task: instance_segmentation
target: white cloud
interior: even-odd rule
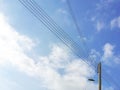
[[[33,64],[32,65],[33,61],[24,53],[29,50],[35,45],[32,39],[31,39],[26,36],[22,35],[15,31],[15,29],[9,25],[7,21],[5,16],[1,13],[0,14],[0,48],[1,46],[0,55],[0,65],[4,66],[5,65],[9,63],[14,66],[17,67],[19,67],[19,69],[24,70],[26,70],[27,67],[27,70],[29,66],[30,68]],[[29,70],[30,72],[30,69]]]
[[[120,56],[119,55],[115,55],[114,52],[114,50],[115,46],[110,44],[111,43],[106,43],[103,48],[104,54],[102,57],[103,62],[108,65],[110,65],[114,63],[115,64],[120,64]]]
[[[114,61],[116,64],[120,64],[120,55],[119,55],[115,57],[114,56]]]
[[[96,8],[93,10],[95,14],[92,15],[91,20],[94,24],[95,22],[95,26],[98,32],[104,29],[107,29],[108,27],[108,22],[105,22],[108,20],[106,19],[109,15],[108,16],[109,11],[113,5],[116,0],[99,0],[96,4]],[[112,9],[111,13],[113,11]]]
[[[19,86],[21,85],[19,85],[14,81],[8,78],[7,79],[5,75],[2,75],[2,72],[0,76],[0,82],[1,80],[0,85],[0,89],[3,90],[13,90],[14,89],[15,90],[21,87]]]
[[[110,88],[104,88],[104,90],[114,90],[114,88],[112,87],[108,87]]]
[[[88,40],[88,38],[83,36],[84,37],[78,36],[76,37],[80,40],[82,40],[82,42],[87,42]]]
[[[113,56],[113,52],[114,46],[108,43],[107,42],[104,46],[103,51],[104,49],[104,57],[107,58]]]
[[[41,55],[38,62],[36,62],[25,53],[25,51],[28,51],[32,49],[35,44],[34,44],[33,40],[28,37],[24,35],[19,34],[14,28],[10,26],[8,22],[6,21],[6,17],[2,14],[0,12],[0,48],[1,46],[0,55],[0,65],[4,65],[4,67],[8,67],[11,66],[27,74],[28,75],[37,77],[41,79],[48,90],[65,90],[67,89],[72,90],[77,89],[75,90],[83,89],[88,83],[86,77],[91,76],[92,74],[92,69],[86,64],[82,62],[80,61],[82,60],[75,60],[71,61],[71,58],[73,58],[69,56],[69,52],[66,52],[65,49],[63,49],[55,45],[52,48],[52,49],[51,53],[47,56],[43,57]],[[62,69],[62,71],[58,71],[61,69]],[[90,88],[94,88],[96,87],[92,87]],[[60,73],[65,72],[62,74]],[[87,71],[91,70],[90,71],[90,72]],[[95,84],[94,86],[96,86]],[[82,80],[84,81],[81,81]]]
[[[69,13],[67,11],[61,8],[60,8],[56,11],[59,13],[61,13],[67,15]]]
[[[103,48],[104,53],[102,57],[102,61],[103,60],[105,64],[110,65],[112,61],[113,57],[113,52],[114,46],[108,43],[106,43]]]
[[[0,55],[0,65],[2,65],[5,67],[13,67],[18,70],[25,73],[30,76],[37,77],[39,78],[45,87],[49,90],[79,90],[86,89],[88,88],[92,90],[96,90],[97,88],[97,84],[93,83],[90,83],[87,81],[88,77],[91,77],[95,75],[95,74],[94,70],[80,59],[75,58],[71,56],[70,56],[69,52],[65,49],[55,45],[52,48],[52,49],[51,53],[47,56],[39,56],[39,60],[37,62],[31,58],[26,54],[26,51],[32,50],[35,45],[34,41],[30,38],[17,32],[14,28],[10,26],[8,22],[6,21],[6,17],[2,14],[0,12],[0,48],[1,46]]]
[[[102,30],[104,27],[104,23],[99,21],[97,21],[96,26],[96,28],[98,32]]]
[[[86,86],[93,88],[93,90],[97,87],[95,86],[97,85],[93,84],[90,86],[89,85],[87,79],[89,77],[94,75],[94,70],[87,65],[86,63],[82,62],[81,58],[80,60],[79,58],[78,60],[70,56],[69,57],[69,52],[66,52],[66,50],[59,47],[55,45],[54,46],[52,49],[52,51],[48,56],[42,57],[40,57],[39,61],[39,63],[40,61],[39,66],[43,66],[38,69],[42,68],[45,71],[38,70],[41,71],[43,75],[42,75],[45,80],[49,86],[49,89],[52,90],[64,90],[69,89],[67,90],[72,90],[77,89],[75,90],[84,89]],[[46,71],[50,72],[46,74]],[[60,69],[63,70],[59,72]],[[62,74],[59,73],[61,72]],[[51,82],[52,80],[52,84]],[[46,67],[48,68],[45,68]]]
[[[111,25],[111,29],[115,28],[116,27],[120,28],[120,15],[119,17],[112,19],[110,25]]]
[[[97,10],[101,10],[109,7],[115,0],[100,0],[100,2],[96,4],[96,8]]]
[[[91,61],[93,65],[97,67],[96,65],[98,65],[95,63],[99,62],[97,61],[101,59],[101,54],[94,49],[91,49],[91,51],[89,55]]]
[[[59,25],[62,25],[62,27],[71,26],[72,24],[70,17],[70,14],[63,8],[58,8],[55,13],[55,17],[59,17],[57,19],[58,23],[61,22],[62,19],[62,23]]]

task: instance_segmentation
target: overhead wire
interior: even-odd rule
[[[79,55],[81,54],[78,54],[79,50],[78,49],[81,47],[73,41],[72,38],[70,38],[68,34],[65,34],[67,33],[63,31],[62,28],[58,27],[58,25],[46,14],[42,8],[41,9],[40,6],[36,4],[35,5],[35,1],[31,0],[33,1],[30,0],[31,3],[28,2],[27,4],[24,0],[18,0],[34,15],[34,16],[39,20],[53,33],[68,47],[73,50],[70,51],[73,51],[76,55],[77,53],[77,56],[84,60],[86,60],[86,59]],[[68,45],[68,43],[71,44],[73,45]],[[61,33],[61,37],[59,36]],[[57,32],[54,31],[57,30]],[[38,6],[39,6],[39,8],[37,7]],[[75,51],[77,50],[78,52]],[[85,62],[87,61],[83,61]],[[42,15],[43,14],[45,15]],[[51,22],[53,23],[50,23]],[[59,30],[61,31],[58,31]],[[88,64],[88,61],[87,62]]]
[[[86,43],[83,39],[84,38],[82,30],[80,28],[74,13],[73,14],[73,10],[71,4],[69,0],[66,0],[67,5],[69,9],[69,11],[73,20],[74,23],[76,27],[77,32],[78,32],[80,38],[80,42],[81,42],[84,49],[87,57],[89,57],[89,52],[88,54],[89,50],[88,47]],[[92,60],[94,64],[95,65],[97,65],[99,63]],[[96,67],[97,66],[95,66],[95,67]]]
[[[75,16],[73,12],[71,4],[69,0],[66,0],[67,5],[69,9],[69,11],[71,15],[75,25],[78,33],[80,37],[81,42],[82,42],[85,47],[85,50],[88,51],[88,48],[86,44],[83,40],[82,37],[83,39],[82,31],[80,29],[79,25]],[[103,77],[105,76],[102,76],[103,79],[105,79],[105,81],[107,80]],[[107,76],[111,78],[108,74]],[[94,63],[97,65],[97,62]],[[108,79],[107,82],[108,84]],[[103,69],[102,71],[104,71]],[[115,82],[115,81],[114,80],[114,82]],[[117,85],[117,84],[116,83],[116,85]],[[120,87],[120,86],[119,85],[119,87]]]
[[[78,57],[79,56],[81,59],[86,60],[85,58],[83,59],[83,57],[80,56],[80,54],[78,55],[78,53],[75,52],[80,50],[79,49],[80,47],[78,47],[78,45],[74,42],[73,41],[69,41],[69,43],[67,43],[67,46],[68,46],[68,44],[71,44],[72,43],[72,48],[71,45],[69,45],[69,48],[71,48],[73,52],[74,51],[74,53],[76,53]],[[61,39],[66,44],[66,42],[65,39],[72,40],[70,37],[68,37],[66,38],[67,34],[65,34],[65,32],[64,33],[65,35],[64,36],[62,36],[62,38],[60,36],[58,36],[59,33],[61,33],[59,32],[59,33],[56,33],[53,31],[54,29],[53,28],[52,29],[50,27],[48,27],[48,25],[46,25],[46,23],[45,23],[47,20],[44,20],[44,19],[42,20],[43,24],[45,24],[45,26],[47,26],[47,28],[49,28],[49,30],[51,30],[53,33],[55,33],[55,35],[57,35],[58,38]],[[37,17],[41,21],[41,18],[38,17],[38,15],[35,14],[39,14],[32,11],[31,11],[32,8],[31,7],[28,8],[29,5],[25,5],[26,2],[23,2],[20,0],[22,4],[24,4],[26,8],[29,9],[31,13],[33,13],[35,17]],[[43,21],[45,21],[44,23]],[[50,25],[51,27],[52,25]],[[88,60],[87,63],[88,63]],[[30,4],[29,2],[28,2]],[[76,45],[74,46],[74,45]],[[77,46],[77,48],[76,47]],[[75,47],[73,48],[73,47]],[[36,6],[36,5],[35,5]],[[48,22],[47,22],[48,23]],[[60,29],[59,29],[60,30]],[[67,42],[68,42],[68,41]],[[75,50],[74,50],[75,49]]]
[[[67,5],[69,9],[69,11],[73,20],[76,27],[76,29],[78,33],[80,38],[80,43],[81,41],[86,48],[85,47],[85,51],[88,52],[88,49],[86,44],[83,39],[83,37],[82,30],[80,28],[76,18],[73,12],[71,4],[69,0],[66,0]]]
[[[108,83],[110,83],[116,88],[119,90],[120,86],[113,78],[109,75],[108,74],[104,69],[105,68],[102,69],[103,73],[103,78],[107,78],[108,79],[106,79]],[[105,76],[106,76],[107,77],[105,77]]]
[[[85,62],[90,65],[90,63],[88,63],[88,61],[85,61],[86,59],[81,57],[80,54],[77,53],[77,56],[83,60],[84,60],[84,62]],[[27,6],[26,8],[28,8],[29,9],[32,10],[33,8],[30,7],[30,8],[27,7],[30,5],[30,3],[28,3],[25,5],[25,3],[22,2],[25,6]],[[51,30],[51,28],[47,26],[47,28]],[[64,44],[66,44],[68,46],[68,43],[65,42]],[[34,14],[36,15],[37,13],[34,12],[34,13],[32,12]],[[78,51],[79,47],[78,48],[76,48]],[[75,51],[72,50],[73,52]],[[47,20],[45,20],[46,22]],[[57,36],[59,38],[59,36]],[[64,40],[64,38],[62,40]],[[36,6],[36,5],[33,5]],[[39,15],[36,16],[38,18],[37,16]],[[44,23],[43,21],[42,22]],[[76,54],[76,51],[75,54]],[[60,34],[58,33],[58,34]],[[72,47],[73,48],[73,46]],[[63,37],[63,36],[62,37]],[[61,39],[61,38],[60,39]],[[93,67],[94,68],[94,67]]]
[[[84,60],[84,62],[88,63],[90,65],[90,63],[88,63],[88,61],[85,61],[86,59],[80,56],[80,54],[79,54],[74,51],[76,51],[79,50],[79,47],[76,48],[75,46],[73,46],[74,45],[74,42],[72,42],[73,44],[72,47],[71,46],[68,46],[68,42],[66,43],[66,41],[65,41],[66,38],[64,38],[64,36],[62,36],[62,38],[60,36],[57,35],[60,34],[60,32],[58,33],[53,32],[52,29],[54,29],[54,28],[51,29],[51,27],[49,27],[48,23],[50,24],[48,21],[46,25],[46,22],[43,22],[48,20],[44,20],[45,18],[41,17],[39,18],[38,15],[35,14],[39,14],[30,10],[34,10],[35,8],[33,7],[37,5],[35,5],[31,7],[29,5],[31,4],[28,2],[28,3],[24,2],[24,0],[21,1],[21,0],[19,0],[37,19],[40,20],[48,29],[51,30],[52,32],[55,33],[55,35],[61,40],[64,42],[64,44],[66,44],[69,48],[71,48],[74,53],[77,54],[78,57],[80,57],[82,60]],[[68,40],[71,40],[71,38],[67,38]],[[52,26],[51,24],[50,26]],[[26,6],[25,3],[26,3]],[[64,35],[67,36],[67,35]],[[30,0],[31,1],[31,0]],[[22,1],[23,1],[23,2]],[[34,8],[34,9],[33,8]],[[39,13],[40,14],[40,13]],[[44,15],[45,16],[45,15]],[[43,18],[43,19],[42,18]],[[42,20],[41,19],[42,19]],[[74,47],[74,48],[73,48]],[[74,50],[75,49],[75,50]]]

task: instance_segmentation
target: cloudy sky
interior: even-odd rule
[[[34,5],[33,6],[32,0],[0,0],[0,90],[97,90],[98,86],[97,65],[100,61],[102,64],[102,86],[103,90],[119,90],[120,86],[119,84],[120,80],[120,67],[119,69],[120,61],[120,40],[119,42],[120,34],[120,14],[119,10],[120,6],[120,0],[69,0],[69,4],[66,0],[34,0],[47,14],[48,16],[52,18],[47,21],[45,18],[41,19],[42,16],[44,17],[45,15],[40,16],[41,12],[39,10],[35,9],[33,10]],[[89,78],[94,78],[95,82],[88,81]],[[31,14],[30,10],[32,10],[35,12]],[[79,29],[76,28],[76,21]],[[45,20],[44,24],[40,21]],[[26,1],[22,3],[19,1]],[[72,14],[70,13],[72,8]],[[53,26],[53,20],[55,23]],[[51,27],[47,27],[48,24]],[[69,7],[70,4],[71,10]]]

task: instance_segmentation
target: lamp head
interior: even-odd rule
[[[93,79],[87,79],[90,81],[96,81]]]

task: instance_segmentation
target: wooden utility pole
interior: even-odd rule
[[[102,90],[102,82],[101,75],[102,71],[101,70],[102,66],[101,65],[101,61],[98,65],[98,78],[99,84],[98,88],[100,89],[97,90]]]

